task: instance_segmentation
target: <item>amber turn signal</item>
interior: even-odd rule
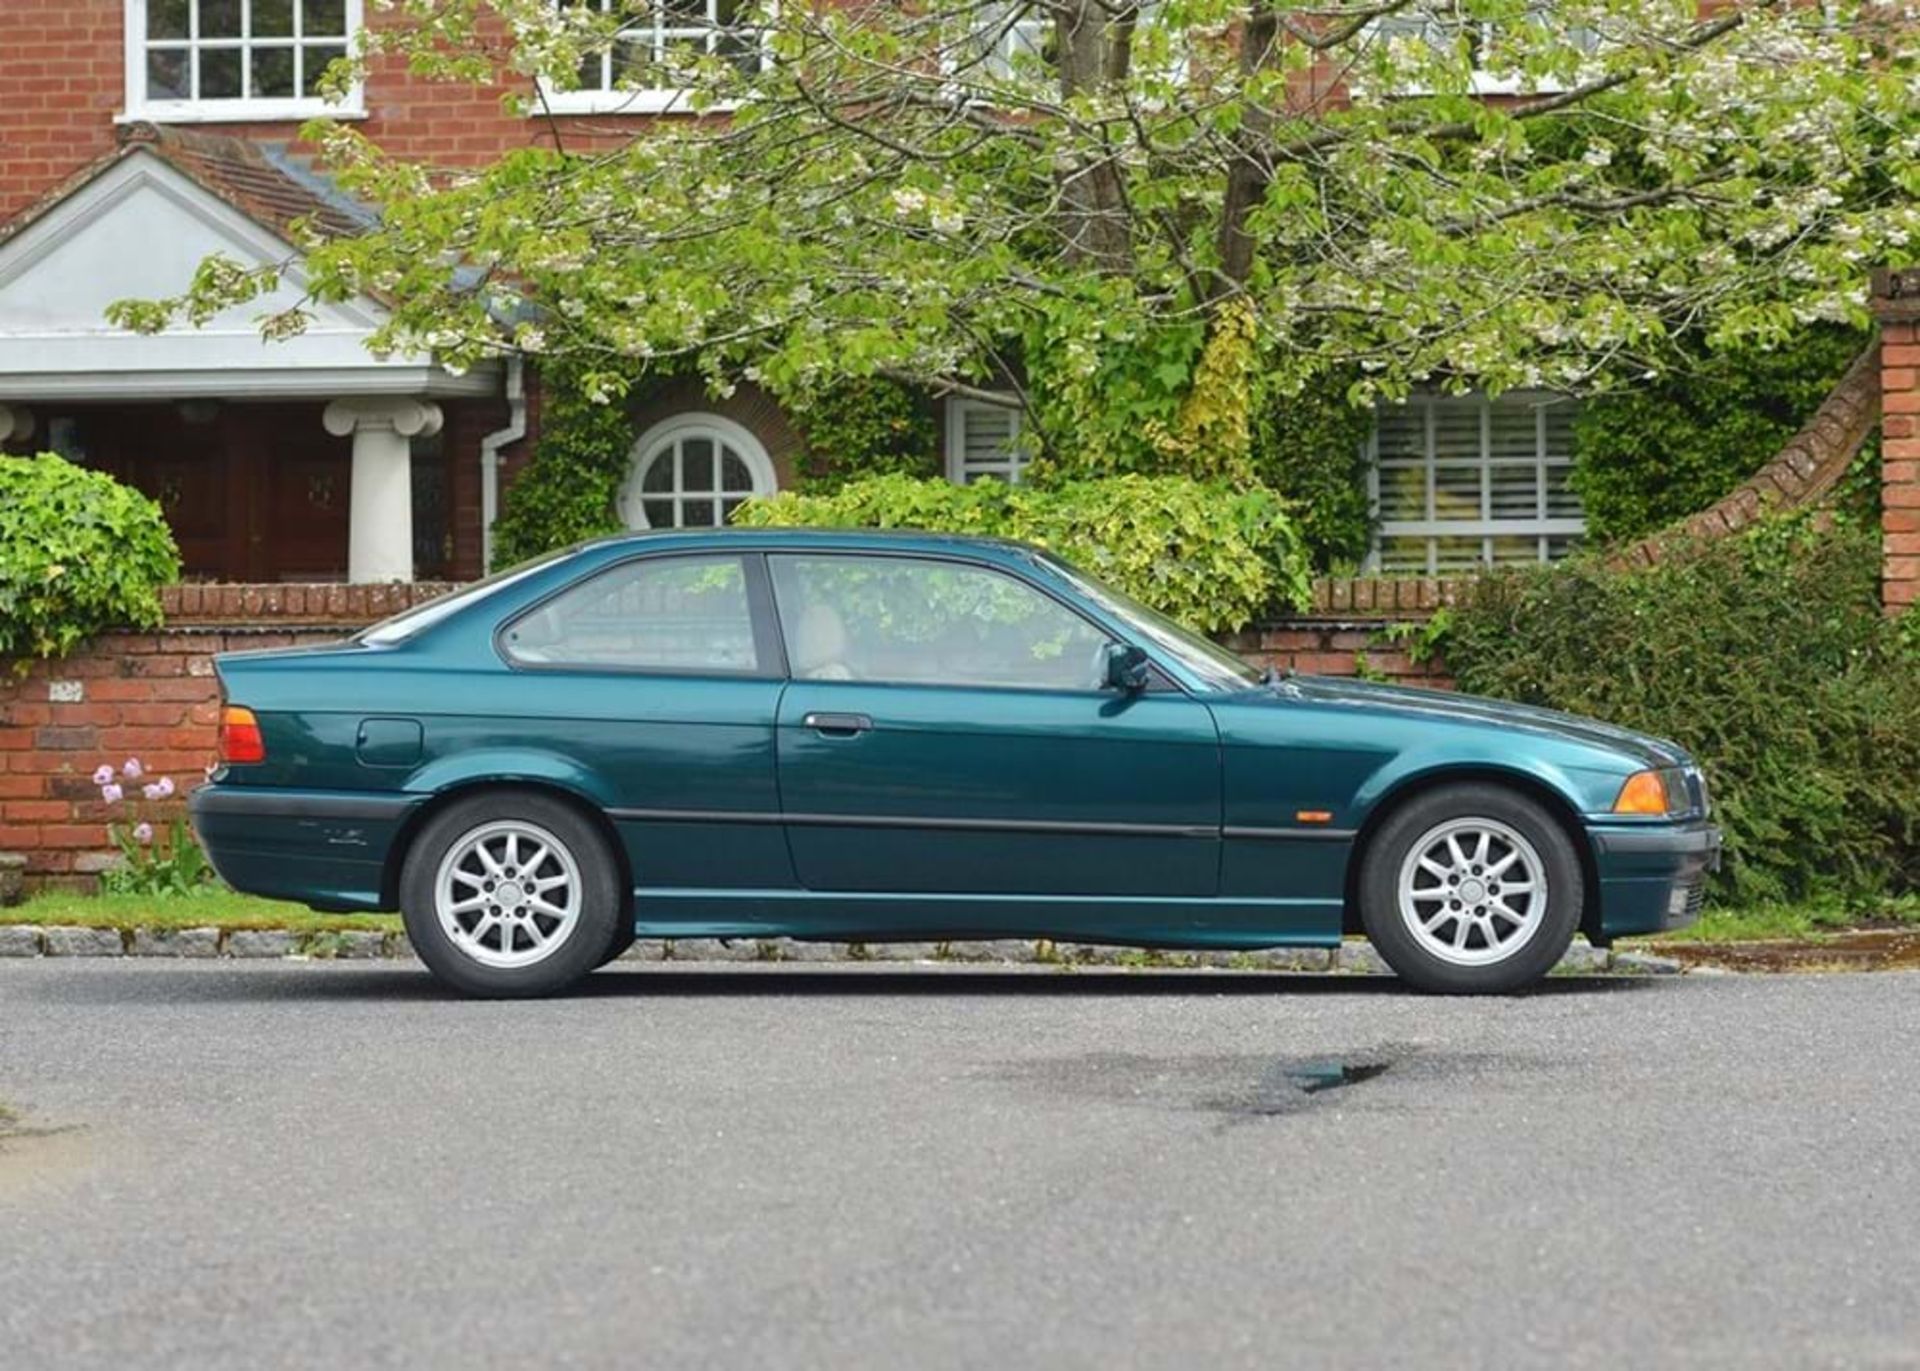
[[[1613,812],[1619,814],[1663,816],[1669,812],[1668,796],[1663,778],[1658,771],[1646,770],[1634,774],[1627,779],[1613,805]]]
[[[218,758],[222,764],[247,764],[263,762],[266,754],[260,729],[254,713],[246,707],[229,705],[222,709],[218,738]]]

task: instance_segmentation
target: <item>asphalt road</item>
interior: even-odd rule
[[[764,1367],[1699,1366],[1920,1366],[1920,974],[1560,981],[1530,998],[1475,1002],[1415,998],[1385,979],[873,969],[609,969],[567,1001],[499,1005],[446,999],[410,966],[0,962],[0,1093],[32,1133],[0,1143],[0,1367],[534,1366]]]

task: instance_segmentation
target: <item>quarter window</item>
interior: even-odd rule
[[[1106,633],[1025,582],[991,569],[959,563],[893,557],[777,555],[769,559],[791,673],[796,679],[1096,691],[1104,685]]]
[[[528,665],[737,674],[752,674],[760,669],[743,562],[735,556],[646,558],[617,566],[563,592],[512,623],[502,636],[502,648],[513,662]]]
[[[1406,404],[1380,406],[1372,439],[1373,491],[1379,521],[1375,557],[1381,571],[1434,576],[1494,564],[1558,560],[1576,547],[1586,527],[1579,500],[1569,483],[1575,403],[1543,392],[1512,392],[1493,400],[1484,395],[1415,395]]]
[[[344,109],[323,100],[319,85],[330,63],[345,56],[361,21],[362,0],[126,0],[128,112],[152,118],[291,118]],[[357,110],[357,94],[344,108],[348,113]]]

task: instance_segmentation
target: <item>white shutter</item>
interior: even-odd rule
[[[948,475],[956,484],[967,484],[986,477],[1017,484],[1030,458],[1020,443],[1020,410],[969,399],[948,400]]]

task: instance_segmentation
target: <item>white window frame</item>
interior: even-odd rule
[[[1566,89],[1561,82],[1549,80],[1529,84],[1518,76],[1497,76],[1477,62],[1470,75],[1470,92],[1479,95],[1515,95],[1554,94]],[[1367,41],[1381,41],[1395,29],[1406,34],[1417,20],[1426,19],[1436,23],[1447,22],[1433,16],[1402,15],[1387,19],[1374,19],[1366,26]],[[1485,21],[1457,20],[1462,27],[1473,25],[1481,30],[1480,56],[1483,60],[1496,34]],[[1433,93],[1426,88],[1415,86],[1393,90],[1394,95],[1413,96]],[[1418,26],[1427,29],[1427,22]],[[1595,46],[1599,36],[1594,34]]]
[[[1480,566],[1493,566],[1493,538],[1534,538],[1537,562],[1551,562],[1550,539],[1583,537],[1588,524],[1584,516],[1549,516],[1547,472],[1552,468],[1571,469],[1573,456],[1548,453],[1547,412],[1551,406],[1575,404],[1569,397],[1545,391],[1508,391],[1496,400],[1479,391],[1470,394],[1479,400],[1479,453],[1474,457],[1449,456],[1443,464],[1435,452],[1436,401],[1456,401],[1470,397],[1417,393],[1406,402],[1423,410],[1424,456],[1418,468],[1424,473],[1425,518],[1388,520],[1381,517],[1381,461],[1378,406],[1373,430],[1367,441],[1369,496],[1375,527],[1368,563],[1369,570],[1383,571],[1383,541],[1389,538],[1426,539],[1425,576],[1442,575],[1438,565],[1439,539],[1478,537],[1481,541]],[[1527,466],[1526,459],[1492,457],[1492,414],[1496,403],[1530,404],[1535,410],[1534,478],[1535,514],[1527,519],[1493,518],[1491,468]],[[1479,473],[1481,517],[1475,520],[1438,519],[1436,467],[1470,467]]]
[[[965,485],[983,477],[999,478],[1009,484],[1021,484],[1032,457],[1021,442],[1023,412],[1010,397],[1005,405],[969,398],[949,397],[946,403],[945,467],[947,479],[955,484]],[[1007,415],[1011,425],[1011,445],[999,461],[968,464],[965,459],[967,422],[969,415],[977,412],[988,412]]]
[[[678,473],[672,490],[648,492],[642,489],[643,478],[656,459],[688,438],[704,438],[714,442],[714,492],[692,491],[692,498],[753,498],[778,492],[778,474],[764,446],[752,432],[739,423],[716,414],[699,412],[676,415],[655,424],[641,434],[630,450],[629,470],[616,504],[624,523],[633,530],[651,529],[644,507],[647,501],[672,501],[678,509],[690,496],[682,489]],[[723,448],[730,448],[746,462],[753,485],[750,493],[724,492],[717,489],[723,479]],[[670,527],[706,527],[675,524]]]
[[[631,88],[606,85],[563,90],[542,77],[539,83],[540,98],[530,104],[529,117],[540,117],[548,113],[575,115],[659,114],[688,114],[726,112],[738,108],[739,101],[717,101],[697,111],[692,103],[693,89],[686,87]],[[761,34],[759,71],[765,72],[771,64],[771,54]],[[611,50],[599,54],[604,81],[611,81]],[[663,26],[657,21],[661,6],[655,0],[655,43],[662,41]],[[705,31],[717,35],[723,29],[715,22]],[[619,0],[598,0],[603,11]],[[706,0],[710,11],[717,0]],[[672,30],[678,34],[691,30]]]
[[[199,123],[290,121],[324,116],[342,119],[365,118],[364,90],[357,82],[342,101],[334,104],[319,96],[306,97],[181,99],[147,99],[148,0],[124,0],[124,110],[116,122]],[[364,29],[364,0],[345,0],[346,45],[350,53]],[[217,40],[217,47],[240,46],[244,52],[249,36],[234,40]],[[250,27],[251,5],[244,11],[243,36]],[[189,50],[203,46],[196,36],[185,40]],[[248,65],[242,58],[243,79]]]

